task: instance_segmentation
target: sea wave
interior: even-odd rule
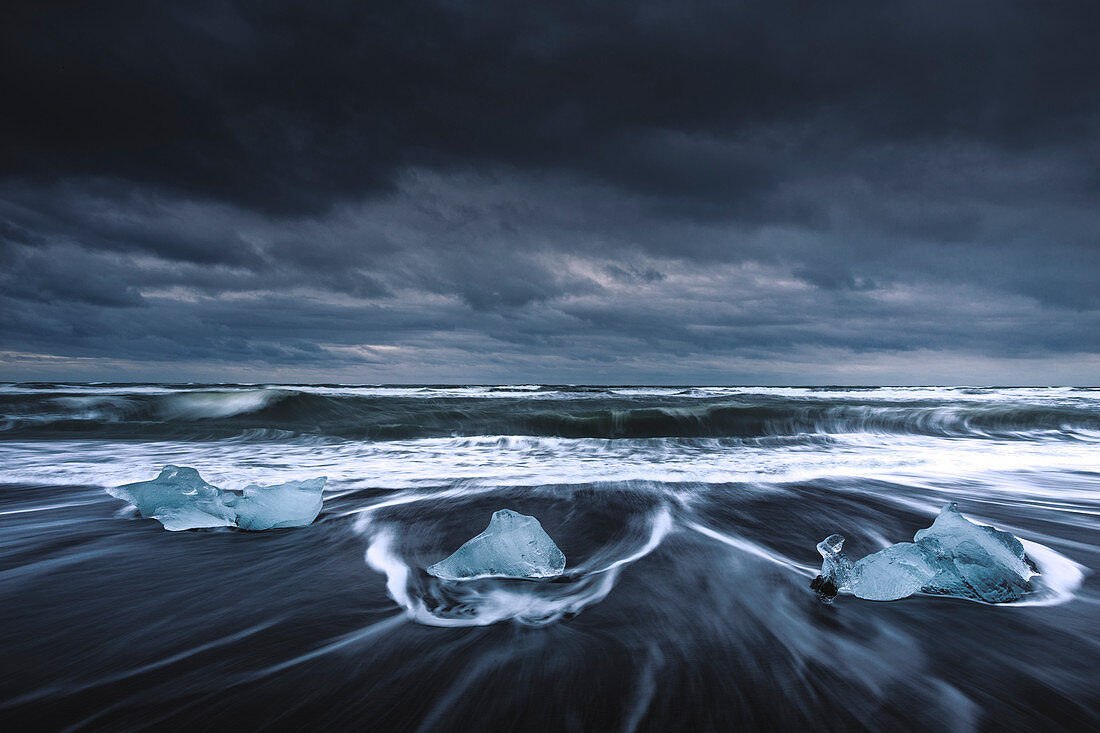
[[[259,411],[293,394],[284,390],[261,389],[249,391],[230,391],[188,392],[169,395],[158,401],[157,407],[162,417],[169,420],[179,418],[193,420],[229,417]]]
[[[1095,440],[1100,432],[1100,401],[1092,391],[1062,389],[1038,391],[939,388],[938,397],[929,397],[930,387],[903,397],[901,388],[808,392],[759,391],[732,393],[733,388],[584,388],[513,387],[419,388],[265,387],[179,388],[96,387],[94,392],[56,386],[0,392],[0,432],[7,435],[103,432],[105,437],[226,438],[264,431],[364,440],[398,440],[419,438],[496,435],[620,439],[675,438],[749,439],[811,435],[823,436],[862,433],[1034,440]]]

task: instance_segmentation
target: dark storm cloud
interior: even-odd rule
[[[144,180],[282,213],[322,208],[339,198],[387,187],[404,166],[484,164],[569,166],[644,191],[737,200],[748,191],[777,184],[793,172],[771,160],[774,151],[811,150],[814,165],[832,165],[869,141],[963,135],[1016,148],[1094,133],[1097,7],[1091,3],[959,3],[928,8],[912,3],[553,3],[538,9],[462,3],[253,3],[138,4],[40,3],[10,11],[1,40],[7,80],[2,153],[14,173],[38,177],[95,174]],[[753,145],[715,156],[688,138],[655,134],[665,130],[735,140],[749,132]]]
[[[447,376],[447,365],[499,379],[616,377],[592,365],[619,363],[623,380],[731,378],[720,359],[757,359],[757,377],[782,360],[811,365],[814,350],[886,355],[916,352],[1039,359],[1100,352],[1100,184],[1099,7],[1094,3],[971,2],[942,4],[869,2],[834,3],[554,3],[541,6],[456,3],[36,3],[9,10],[0,30],[4,114],[0,116],[0,273],[3,350],[22,353],[180,363],[201,360],[347,368],[389,365],[399,377]],[[1085,366],[1071,378],[1095,379]]]

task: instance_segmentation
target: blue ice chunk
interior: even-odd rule
[[[913,543],[898,543],[853,562],[842,552],[844,537],[834,534],[818,545],[823,561],[821,573],[812,586],[825,596],[847,593],[869,600],[897,600],[919,592],[968,598],[994,603],[1015,601],[1034,589],[1029,579],[1036,574],[1035,564],[1027,557],[1019,540],[1009,533],[971,522],[961,515],[956,504],[952,502],[944,507],[931,527],[917,531]]]
[[[255,530],[308,525],[315,519],[323,504],[322,493],[326,479],[321,478],[266,487],[252,485],[239,492],[224,490],[207,483],[194,468],[167,465],[154,480],[133,483],[107,489],[108,493],[135,506],[142,517],[158,519],[168,531],[227,526]]]
[[[488,577],[527,579],[551,578],[562,575],[566,562],[565,556],[543,529],[537,519],[506,509],[494,513],[488,526],[483,532],[465,543],[449,557],[428,567],[426,572],[441,579],[458,580]]]
[[[135,506],[142,517],[158,519],[169,532],[206,527],[235,526],[236,513],[225,502],[225,493],[203,480],[195,468],[166,465],[156,479],[124,485],[107,490],[112,496],[126,501]]]
[[[843,551],[844,537],[838,534],[833,534],[818,544],[817,548],[823,559],[822,569],[819,576],[828,579],[839,588],[847,590],[851,582],[851,575],[854,565]]]
[[[817,546],[824,560],[819,578],[833,584],[829,594],[840,592],[849,593],[868,600],[895,600],[909,596],[916,592],[935,575],[935,570],[930,566],[922,551],[911,543],[899,543],[853,563],[843,551],[844,538],[840,535],[832,535]]]
[[[967,597],[994,603],[1013,601],[1034,589],[1029,579],[1038,573],[1032,560],[1026,555],[1022,543],[1011,534],[989,526],[972,523],[960,514],[956,503],[952,502],[944,507],[931,527],[918,531],[914,538],[936,565],[938,573],[921,589],[927,593]]]
[[[305,526],[311,524],[321,510],[323,502],[322,494],[326,481],[325,477],[303,481],[296,481],[264,487],[251,485],[243,489],[243,495],[231,505],[237,512],[237,527],[248,530],[262,530],[274,528]]]
[[[863,599],[885,601],[905,598],[921,590],[935,576],[936,571],[921,548],[912,543],[898,543],[863,558],[855,563],[851,588],[852,594]]]

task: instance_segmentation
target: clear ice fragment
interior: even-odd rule
[[[942,562],[937,574],[928,585],[926,592],[949,595],[960,595],[996,603],[1015,600],[1033,588],[1029,578],[1038,573],[1034,563],[1028,558],[1020,541],[1011,534],[988,526],[974,524],[961,515],[956,504],[952,503],[944,507],[931,527],[918,531],[914,538],[931,555],[948,562]]]
[[[828,579],[839,589],[847,589],[850,582],[850,576],[853,568],[853,564],[843,551],[844,537],[838,534],[833,534],[818,544],[817,548],[823,559],[821,576]]]
[[[825,599],[842,591],[869,600],[897,600],[919,592],[968,598],[994,603],[1015,601],[1034,589],[1029,579],[1037,573],[1035,565],[1027,556],[1020,541],[1009,533],[971,522],[961,515],[956,504],[952,502],[943,508],[931,527],[917,531],[913,543],[898,543],[853,562],[842,551],[844,538],[834,534],[818,545],[823,561],[821,573],[811,586]]]
[[[326,481],[325,477],[302,481],[295,481],[269,486],[250,485],[243,489],[243,495],[231,505],[237,511],[237,526],[242,529],[251,530],[304,526],[311,524],[321,510],[323,502],[322,494]]]
[[[426,572],[441,579],[458,580],[487,577],[527,579],[551,578],[562,575],[566,562],[565,556],[543,529],[537,519],[506,509],[494,513],[488,526],[483,532],[468,541],[447,558],[428,567]]]
[[[932,579],[936,572],[918,546],[912,543],[898,543],[863,558],[854,564],[851,594],[863,599],[885,601],[905,598],[919,591]]]
[[[251,485],[239,492],[220,489],[204,481],[195,468],[167,465],[154,480],[128,484],[108,489],[108,493],[135,506],[142,517],[157,519],[169,531],[228,526],[254,531],[282,527],[304,526],[313,522],[322,507],[322,492],[326,481],[325,477],[266,487]]]

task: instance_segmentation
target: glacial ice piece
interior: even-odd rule
[[[322,492],[326,481],[325,477],[265,487],[251,485],[240,491],[223,490],[204,481],[195,468],[167,465],[155,479],[106,489],[109,494],[134,505],[142,517],[158,519],[168,531],[227,526],[256,531],[275,528],[309,525],[316,518],[323,504]]]
[[[304,526],[311,524],[321,510],[323,503],[322,493],[326,482],[326,476],[309,480],[289,482],[265,487],[252,484],[243,489],[243,494],[232,506],[237,512],[237,526],[242,529],[251,530]]]
[[[108,493],[117,498],[127,501],[135,506],[142,517],[158,519],[169,532],[204,527],[235,526],[236,514],[224,501],[224,492],[203,480],[195,468],[166,465],[156,479],[124,485],[107,489]]]
[[[969,597],[995,603],[1012,601],[1033,590],[1030,578],[1038,573],[1035,564],[1026,554],[1020,541],[1011,534],[988,526],[974,524],[961,515],[956,504],[953,502],[944,507],[931,527],[918,531],[913,539],[938,560],[951,559],[950,563],[942,562],[937,567],[937,573],[922,590],[928,593]]]
[[[906,597],[920,590],[936,574],[921,550],[912,543],[898,543],[853,563],[842,551],[844,539],[841,535],[833,535],[817,546],[823,557],[823,563],[820,577],[833,585],[831,592],[821,591],[827,595],[834,595],[838,592],[846,592],[868,600],[894,600]]]
[[[529,579],[560,577],[566,564],[565,556],[543,529],[537,519],[504,508],[494,513],[488,526],[483,532],[465,543],[449,557],[428,567],[426,572],[441,579],[458,580],[487,577]]]
[[[818,544],[817,548],[823,559],[822,569],[820,573],[820,577],[828,580],[836,586],[847,587],[850,582],[850,576],[852,572],[853,563],[842,551],[845,538],[837,533],[830,536]]]
[[[1029,579],[1038,572],[1018,539],[1009,533],[973,523],[961,515],[954,501],[943,508],[931,527],[917,531],[913,543],[898,543],[853,562],[842,551],[844,538],[834,534],[818,545],[823,561],[821,573],[810,586],[829,599],[838,592],[845,592],[869,600],[896,600],[920,592],[961,597],[995,603],[1014,601],[1034,589]]]

